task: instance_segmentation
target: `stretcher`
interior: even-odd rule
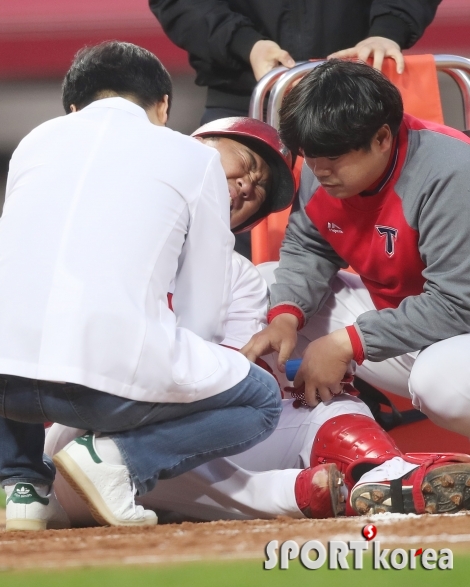
[[[402,95],[406,112],[420,118],[442,124],[444,120],[437,71],[448,74],[456,83],[461,93],[465,128],[470,130],[470,59],[453,55],[405,55],[405,72],[400,75],[396,73],[395,62],[391,59],[385,59],[382,72],[399,88]],[[398,412],[406,417],[401,420],[406,423],[395,426],[390,432],[400,448],[403,452],[438,451],[470,453],[470,439],[438,427],[427,419],[420,419],[408,399],[385,393],[385,399],[381,408],[385,412],[384,416],[392,418]],[[316,60],[297,64],[294,68],[278,67],[269,72],[257,85],[252,95],[250,106],[250,116],[268,123],[275,128],[279,128],[279,118],[278,113],[283,97],[293,84],[325,60]],[[279,252],[291,208],[272,214],[253,229],[251,234],[252,250],[252,259],[255,264],[279,260]],[[302,159],[298,156],[294,169],[297,182],[299,181]]]

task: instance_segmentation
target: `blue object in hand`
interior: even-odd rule
[[[285,365],[285,371],[286,377],[289,381],[293,381],[302,361],[302,359],[295,359],[293,360],[288,360]]]

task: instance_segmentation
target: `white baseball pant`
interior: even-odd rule
[[[309,466],[312,444],[319,427],[329,419],[341,414],[358,413],[372,417],[366,405],[355,397],[343,395],[315,408],[293,408],[293,400],[283,400],[283,410],[278,426],[271,436],[248,451],[227,459],[217,459],[173,479],[159,481],[153,491],[136,500],[148,509],[176,512],[187,518],[202,520],[272,518],[282,515],[298,518],[305,518],[295,503],[294,486],[299,470]],[[57,496],[74,526],[91,525],[95,523],[85,504],[58,473],[54,485]],[[45,452],[52,456],[83,431],[55,424],[47,431]]]
[[[325,421],[340,414],[359,413],[371,416],[369,409],[358,399],[345,395],[311,409],[293,408],[291,400],[284,400],[281,420],[276,430],[268,439],[246,452],[229,459],[217,459],[177,478],[159,482],[154,490],[138,500],[144,507],[177,512],[185,517],[204,520],[270,518],[282,515],[298,518],[304,517],[295,503],[294,484],[300,468],[308,467],[312,443],[319,428]],[[414,403],[439,424],[457,431],[463,430],[450,427],[461,418],[462,425],[469,421],[470,410],[466,410],[468,417],[449,405],[449,395],[437,399],[438,391],[447,388],[443,386],[443,375],[439,373],[439,363],[431,352],[442,346],[447,360],[452,365],[455,384],[451,389],[461,410],[468,406],[467,396],[459,392],[464,382],[463,353],[470,340],[470,334],[434,344],[421,353],[416,361],[416,352],[379,363],[366,362],[357,369],[357,375],[371,384],[396,394],[409,397],[408,378]],[[352,324],[358,315],[374,308],[369,295],[358,276],[341,271],[333,285],[334,293],[322,309],[299,334],[299,341],[294,358],[299,357],[310,341],[336,329]],[[56,494],[75,525],[90,525],[93,521],[85,505],[59,476],[56,483]],[[46,437],[46,452],[51,456],[81,432],[54,424]],[[272,282],[273,263],[258,266],[268,283]],[[399,474],[392,471],[389,479]]]
[[[463,334],[433,344],[421,352],[413,352],[377,363],[366,361],[356,369],[357,376],[374,386],[391,393],[412,399],[413,405],[428,416],[430,420],[442,427],[470,437],[470,334]],[[334,295],[329,298],[319,313],[313,317],[299,333],[298,342],[294,358],[300,358],[309,342],[340,328],[353,324],[359,315],[375,308],[368,292],[359,276],[341,270],[332,285]],[[273,272],[278,263],[271,262],[256,266],[270,287],[274,280]]]

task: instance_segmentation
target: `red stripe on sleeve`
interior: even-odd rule
[[[297,329],[298,331],[304,326],[305,322],[305,318],[303,313],[298,307],[285,304],[277,306],[269,311],[267,317],[268,324],[270,324],[275,317],[282,314],[286,313],[294,315],[298,319],[299,323]]]
[[[359,365],[361,365],[365,359],[363,346],[359,335],[354,325],[346,326],[346,330],[349,336],[352,345],[353,351],[353,360]]]

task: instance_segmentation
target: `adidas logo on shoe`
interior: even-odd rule
[[[11,501],[17,503],[28,504],[36,502],[40,503],[44,505],[48,505],[50,499],[41,497],[36,491],[32,484],[23,485],[17,484],[14,488],[13,492],[7,500],[7,504]]]
[[[33,530],[58,529],[71,527],[68,517],[63,509],[60,505],[52,489],[48,489],[44,486],[36,487],[32,484],[28,483],[18,483],[13,486],[6,486],[5,489],[7,495],[6,506],[6,531],[21,530]]]
[[[16,490],[16,494],[24,496],[24,495],[28,495],[30,494],[30,490],[24,487],[21,487]]]

